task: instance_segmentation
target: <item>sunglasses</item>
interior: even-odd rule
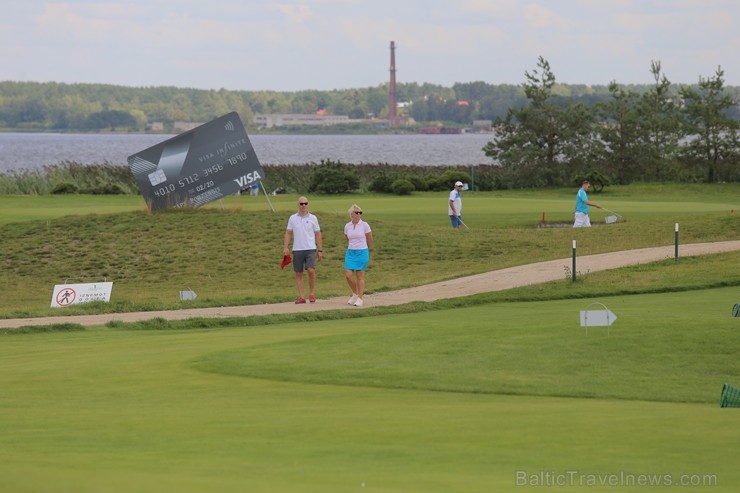
[[[308,202],[299,202],[299,205],[308,205]]]
[[[353,211],[354,214],[357,214],[362,215],[362,211]]]

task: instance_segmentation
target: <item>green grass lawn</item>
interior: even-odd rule
[[[609,338],[606,328],[591,328],[588,337],[578,326],[580,310],[586,309],[591,300],[489,304],[442,311],[431,317],[425,313],[384,317],[381,331],[375,319],[324,321],[325,327],[345,328],[347,332],[337,336],[305,339],[274,345],[230,349],[200,359],[195,367],[219,373],[275,380],[326,384],[494,394],[506,394],[709,403],[715,404],[723,381],[740,381],[740,366],[735,345],[738,321],[729,316],[739,289],[729,288],[645,296],[620,296],[601,299],[619,318]],[[589,309],[604,309],[598,305]]]
[[[483,491],[624,492],[675,489],[703,492],[734,492],[740,479],[735,459],[740,451],[739,410],[718,408],[722,384],[740,385],[738,318],[730,317],[732,305],[740,301],[739,253],[731,253],[580,275],[576,283],[567,280],[436,303],[361,310],[362,318],[345,318],[331,313],[298,323],[274,317],[228,321],[229,327],[199,328],[199,323],[51,327],[51,332],[0,331],[0,492],[148,493],[231,492],[479,492]],[[0,197],[0,285],[4,298],[0,313],[47,314],[52,284],[63,277],[107,275],[114,280],[113,310],[173,306],[168,297],[185,285],[201,292],[201,304],[287,299],[292,295],[293,275],[278,269],[280,237],[296,197],[275,197],[276,214],[265,210],[266,202],[242,196],[196,211],[148,215],[133,198],[66,197],[53,201]],[[310,198],[326,232],[331,256],[340,257],[343,246],[337,238],[351,202],[361,204],[379,239],[369,277],[371,289],[386,289],[512,265],[569,256],[573,238],[585,254],[673,243],[673,222],[680,222],[682,242],[739,239],[737,187],[637,187],[611,190],[596,200],[626,216],[620,223],[583,230],[534,228],[542,213],[569,218],[573,191],[469,194],[464,198],[469,232],[450,231],[442,196],[422,195],[405,198],[375,196]],[[597,301],[619,316],[608,337],[605,328],[580,328],[579,312]],[[341,270],[333,258],[320,268],[323,294],[343,291]],[[673,488],[643,485],[650,481],[672,482]],[[87,311],[110,309],[95,303]]]
[[[74,332],[3,335],[0,351],[0,491],[151,492],[338,492],[353,491],[422,492],[537,491],[532,476],[570,474],[575,483],[547,491],[642,491],[642,486],[597,487],[588,482],[613,475],[702,476],[703,481],[717,480],[719,485],[690,491],[734,491],[740,476],[734,462],[740,447],[737,410],[718,408],[721,384],[739,380],[737,321],[728,315],[738,290],[724,288],[699,292],[626,296],[601,300],[619,316],[608,338],[605,330],[591,328],[587,337],[578,324],[578,313],[590,300],[503,303],[429,313],[381,316],[355,320],[206,330],[138,331],[100,328]]]

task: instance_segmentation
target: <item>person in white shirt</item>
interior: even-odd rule
[[[369,260],[369,249],[372,244],[372,231],[368,223],[362,220],[362,210],[357,204],[353,204],[349,209],[350,221],[344,226],[344,234],[348,244],[345,256],[345,276],[349,286],[352,291],[352,296],[348,299],[348,304],[360,307],[364,306],[365,274]]]
[[[455,183],[454,189],[449,193],[448,211],[451,221],[452,227],[458,229],[463,225],[461,214],[462,206],[462,201],[460,193],[463,189],[463,184],[460,180]]]
[[[307,198],[303,196],[298,199],[298,212],[290,216],[284,236],[283,255],[290,255],[289,245],[292,235],[293,239],[293,246],[292,250],[294,271],[295,272],[298,297],[295,301],[296,305],[306,303],[303,274],[304,270],[308,271],[309,291],[308,301],[312,303],[316,302],[315,291],[315,283],[316,275],[315,271],[316,261],[323,259],[323,248],[322,235],[317,217],[310,213],[308,209],[309,202]]]

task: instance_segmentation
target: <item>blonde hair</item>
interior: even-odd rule
[[[355,210],[362,211],[361,206],[360,208],[357,204],[353,204],[348,210],[348,212],[351,219],[352,215]]]

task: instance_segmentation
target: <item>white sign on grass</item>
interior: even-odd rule
[[[580,324],[582,327],[595,326],[611,326],[617,318],[617,316],[606,308],[605,310],[586,310],[580,312]]]
[[[585,327],[586,335],[588,334],[588,327],[601,326],[607,327],[607,334],[609,335],[611,326],[618,317],[603,304],[597,302],[592,304],[585,310],[580,311],[580,323],[581,327]],[[597,304],[603,308],[603,310],[589,310],[588,308]]]
[[[112,282],[101,282],[99,283],[69,284],[55,285],[51,301],[51,308],[63,307],[75,304],[97,301],[109,302],[112,289]]]

